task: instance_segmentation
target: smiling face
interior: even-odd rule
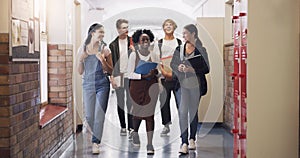
[[[163,27],[164,32],[167,34],[173,34],[175,29],[175,28],[174,24],[170,22],[166,22]]]
[[[104,32],[105,34],[104,29],[104,27],[100,27],[100,28],[96,30],[93,32],[92,33],[92,40],[95,41],[102,41],[104,37]]]
[[[128,23],[122,23],[117,29],[117,30],[119,34],[119,36],[127,36],[128,34]]]
[[[195,36],[194,38],[195,34],[194,32],[192,33],[187,30],[188,29],[183,29],[183,37],[185,41],[190,41],[190,42],[195,40]]]
[[[148,35],[146,34],[142,34],[139,39],[139,44],[141,48],[147,49],[150,45],[150,39]]]

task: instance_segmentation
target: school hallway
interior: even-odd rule
[[[116,97],[115,93],[111,93],[109,100],[105,121],[104,131],[99,155],[93,155],[92,150],[91,135],[85,126],[81,132],[74,135],[69,146],[64,146],[53,155],[54,158],[58,157],[63,158],[86,158],[90,157],[109,158],[107,157],[116,158],[138,158],[151,157],[172,158],[176,157],[185,158],[233,158],[233,138],[231,133],[220,124],[216,124],[212,129],[213,124],[198,125],[197,135],[196,140],[197,146],[196,150],[189,150],[189,154],[185,155],[180,155],[179,150],[181,142],[178,117],[175,105],[174,97],[171,98],[171,104],[172,120],[172,124],[170,127],[171,131],[167,136],[161,137],[160,133],[163,127],[161,123],[161,115],[159,109],[156,108],[155,119],[155,125],[153,142],[155,153],[153,156],[148,156],[146,152],[146,145],[147,143],[145,127],[145,122],[143,121],[139,130],[139,134],[141,142],[141,147],[136,147],[132,145],[131,141],[128,140],[128,136],[120,136],[120,130],[116,102]],[[160,105],[158,101],[157,107]]]
[[[92,157],[111,158],[142,158],[146,157],[165,158],[190,157],[207,158],[300,158],[300,122],[299,80],[300,58],[300,0],[279,0],[267,1],[231,0],[117,0],[0,0],[0,158],[88,158]],[[189,150],[189,154],[180,156],[179,151],[181,143],[178,113],[172,93],[171,107],[172,121],[170,133],[165,137],[159,136],[163,128],[158,100],[156,107],[153,144],[155,152],[154,156],[148,156],[146,149],[147,141],[145,121],[142,121],[139,131],[141,143],[139,148],[134,147],[128,136],[120,136],[120,126],[117,108],[116,94],[110,89],[107,112],[105,116],[104,131],[99,155],[92,155],[91,133],[86,125],[84,109],[82,76],[78,68],[81,63],[79,50],[88,44],[90,34],[88,30],[92,24],[103,25],[101,34],[105,34],[103,40],[108,46],[120,35],[115,23],[119,18],[128,20],[128,36],[132,36],[135,31],[141,29],[150,29],[155,37],[151,47],[158,46],[158,41],[165,37],[163,22],[167,19],[173,19],[177,25],[173,35],[184,42],[185,26],[191,24],[197,26],[198,36],[207,52],[211,70],[206,76],[208,89],[207,94],[202,97],[198,107],[198,126],[195,151]],[[82,123],[84,129],[80,132],[76,132]]]

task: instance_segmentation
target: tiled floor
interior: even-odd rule
[[[155,150],[155,156],[147,156],[146,151],[146,138],[145,123],[143,121],[139,131],[141,142],[141,147],[139,148],[133,147],[131,143],[126,136],[120,136],[119,131],[119,123],[117,114],[115,94],[111,94],[109,102],[109,106],[107,111],[104,129],[104,134],[102,139],[102,143],[100,147],[101,153],[98,155],[91,155],[91,135],[87,128],[84,128],[83,132],[76,135],[72,144],[62,153],[61,158],[86,158],[90,157],[105,158],[143,158],[148,157],[171,158],[177,157],[192,158],[232,158],[233,148],[233,140],[232,135],[227,132],[223,127],[214,127],[213,129],[211,125],[199,125],[197,135],[197,149],[194,151],[190,151],[188,155],[180,155],[178,152],[181,143],[180,138],[177,110],[173,104],[172,107],[172,122],[170,135],[166,137],[160,137],[160,133],[163,127],[161,123],[160,113],[158,108],[156,109],[157,113],[155,115],[155,126],[153,143]]]

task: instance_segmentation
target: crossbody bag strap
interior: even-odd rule
[[[162,48],[163,39],[161,39],[158,41],[158,45],[160,54],[160,58],[162,58],[162,52],[161,48]]]
[[[184,45],[180,45],[180,60],[183,61],[184,53]]]

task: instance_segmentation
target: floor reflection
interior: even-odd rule
[[[231,134],[226,131],[222,126],[216,126],[212,127],[199,124],[197,136],[197,146],[196,150],[190,150],[188,155],[181,155],[178,153],[181,142],[180,137],[177,109],[173,104],[171,108],[172,116],[172,120],[173,124],[170,126],[171,130],[170,135],[161,138],[160,133],[163,127],[161,124],[160,112],[157,105],[155,117],[155,127],[153,143],[155,150],[155,155],[151,156],[147,156],[146,151],[146,138],[145,121],[142,122],[139,133],[141,140],[141,145],[139,148],[133,147],[127,136],[120,136],[120,131],[117,113],[116,100],[114,94],[112,94],[109,101],[109,105],[107,111],[102,142],[100,146],[101,153],[98,155],[92,155],[91,145],[91,135],[85,126],[83,131],[74,137],[74,141],[63,153],[60,157],[63,158],[71,158],[69,157],[80,158],[94,157],[101,158],[147,158],[151,157],[172,158],[233,158],[233,138]],[[200,131],[210,131],[205,135]],[[173,97],[171,103],[175,103]]]

